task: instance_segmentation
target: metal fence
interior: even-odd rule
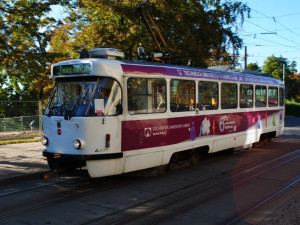
[[[31,116],[24,116],[8,118],[1,118],[0,121],[1,122],[0,127],[0,132],[6,132],[13,131],[20,132],[35,131],[39,131],[40,129],[40,123],[41,117],[38,115],[33,115]]]
[[[34,133],[40,136],[42,135],[42,105],[41,101],[0,101],[0,136],[3,136],[13,132],[16,133],[20,133],[20,138],[23,133]]]

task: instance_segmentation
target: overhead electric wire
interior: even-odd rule
[[[296,33],[292,30],[281,23],[277,20],[276,21],[276,17],[271,17],[266,15],[262,13],[257,11],[258,10],[252,9],[250,9],[257,13],[273,21],[277,24],[278,24],[286,29],[290,32],[294,34],[295,35],[300,38],[300,35]],[[286,39],[292,42],[294,42],[288,39]]]
[[[254,41],[256,39],[261,41],[266,42],[273,47],[284,48],[292,48],[293,50],[289,51],[284,49],[277,49],[280,50],[275,53],[281,55],[287,53],[291,53],[291,51],[295,54],[300,51],[300,44],[293,40],[294,34],[297,38],[297,41],[300,37],[300,34],[293,31],[299,29],[299,27],[291,29],[286,26],[277,20],[277,18],[292,15],[300,14],[300,13],[287,14],[280,16],[275,17],[271,17],[259,12],[256,10],[251,8],[252,11],[257,13],[267,19],[272,21],[275,25],[275,31],[271,28],[270,30],[270,23],[268,27],[264,26],[260,19],[253,23],[250,19],[244,21],[256,27],[260,28],[264,32],[255,32],[245,33],[245,35],[241,35],[250,38],[252,35],[252,43],[244,44],[247,46],[260,46],[265,47],[265,44],[259,45],[255,44]],[[252,55],[250,54],[247,56],[250,58],[265,58],[268,51],[264,51],[263,55],[259,54]],[[271,39],[268,38],[266,39],[259,37],[263,34],[273,34],[277,36],[277,42],[275,38]],[[278,34],[279,31],[287,31],[293,34],[293,36],[290,35],[286,38],[286,32],[283,34],[282,32]],[[299,59],[299,57],[292,56],[293,60]],[[270,55],[274,53],[274,49],[270,50]],[[276,24],[278,24],[282,29],[277,29]],[[253,19],[257,19],[259,17],[252,17]],[[281,41],[281,39],[285,41]],[[275,46],[271,45],[274,44]]]
[[[249,21],[250,20],[245,20],[245,22],[247,22],[260,28],[270,33],[274,33],[274,31],[271,31],[259,25]],[[299,46],[300,48],[300,43],[298,43],[282,36],[277,34],[273,34],[285,40],[293,43]]]
[[[300,13],[300,12],[296,12],[296,13],[287,14],[276,16],[276,18],[284,17],[288,16],[299,15]]]

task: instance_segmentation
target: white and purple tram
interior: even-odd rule
[[[51,169],[86,166],[91,177],[100,177],[124,173],[168,164],[172,156],[190,150],[194,152],[203,151],[211,153],[231,148],[245,148],[265,137],[276,137],[282,134],[284,125],[284,85],[281,81],[267,77],[171,65],[140,62],[127,62],[109,58],[122,55],[120,51],[113,49],[97,49],[89,51],[92,58],[75,59],[57,63],[52,66],[52,77],[56,80],[43,118],[44,136],[42,141],[46,148],[42,153],[47,159]]]

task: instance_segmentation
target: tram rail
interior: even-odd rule
[[[245,184],[258,177],[262,176],[262,175],[288,163],[300,157],[300,149],[269,161],[237,173],[233,177],[227,173],[227,178],[222,178],[226,173],[219,174],[218,176],[221,180],[210,184],[206,184],[207,180],[201,188],[202,182],[197,182],[192,185],[184,187],[179,190],[161,196],[150,201],[139,204],[133,207],[128,208],[121,212],[112,214],[104,217],[100,217],[91,221],[82,224],[96,224],[101,221],[101,224],[135,224],[141,222],[144,224],[158,224],[173,216],[183,213],[199,205],[217,198],[237,187]],[[243,177],[239,182],[232,186],[232,180],[233,178],[237,179]],[[129,213],[130,211],[138,212],[133,214]],[[258,169],[261,172],[256,173]],[[218,177],[214,177],[215,180]]]
[[[294,187],[300,183],[300,175],[292,179],[285,183],[277,189],[274,190],[274,191],[260,199],[254,204],[245,209],[241,211],[231,218],[224,223],[224,224],[229,225],[234,224],[238,221],[242,219],[243,217],[247,216],[253,212],[254,211],[271,201],[278,197],[281,194],[289,189],[293,188]]]
[[[162,223],[167,219],[173,216],[184,213],[200,205],[216,199],[238,187],[246,184],[265,174],[281,167],[287,165],[300,157],[300,149],[259,164],[245,164],[231,170],[225,171],[205,179],[194,182],[163,194],[159,194],[155,197],[120,210],[85,222],[82,224],[96,224],[100,222],[103,224],[129,224],[143,221],[143,224],[155,224]],[[129,175],[107,178],[101,178],[98,182],[94,180],[82,182],[79,187],[72,188],[52,194],[37,199],[33,199],[9,205],[9,206],[0,208],[0,220],[18,215],[24,214],[45,208],[49,206],[58,205],[65,202],[84,198],[92,195],[96,193],[100,193],[109,189],[116,189],[121,186],[132,185],[144,179],[151,179],[151,177],[144,176],[133,179]],[[242,211],[245,216],[258,207],[260,202],[264,203],[279,195],[285,190],[299,183],[299,176],[298,178],[283,185],[281,189],[272,190],[268,193],[256,204],[252,204],[249,208]],[[22,191],[9,193],[0,195],[0,199],[3,203],[6,198],[16,198],[16,195],[22,194]],[[23,191],[29,194],[37,189],[33,188]],[[231,217],[232,219],[227,223],[240,219],[240,217]],[[210,164],[212,159],[208,159],[206,165]],[[173,171],[160,175],[166,176]],[[47,186],[41,187],[39,189],[47,188]],[[62,185],[60,184],[51,184],[54,185]]]

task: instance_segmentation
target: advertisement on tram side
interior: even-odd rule
[[[283,111],[277,110],[272,110],[268,111],[245,112],[225,114],[203,115],[162,119],[137,120],[131,121],[122,121],[122,151],[126,151],[163,146],[181,143],[187,141],[194,141],[205,136],[233,134],[234,133],[243,132],[249,129],[266,129],[271,126],[275,127],[282,123],[283,123]]]

